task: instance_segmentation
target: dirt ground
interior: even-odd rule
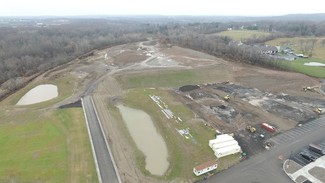
[[[233,133],[245,151],[251,154],[261,152],[264,139],[292,128],[297,125],[318,117],[311,109],[315,106],[325,109],[324,95],[316,92],[306,92],[302,90],[303,87],[321,85],[318,79],[295,73],[271,70],[258,67],[230,62],[199,52],[174,46],[161,45],[156,41],[146,42],[129,44],[96,51],[94,56],[75,60],[65,65],[52,70],[37,78],[41,80],[45,77],[59,77],[68,74],[78,79],[73,96],[55,105],[55,107],[78,101],[96,80],[100,83],[94,91],[93,96],[103,126],[121,177],[123,182],[165,182],[163,180],[144,175],[137,166],[134,150],[125,136],[120,124],[122,120],[112,112],[108,110],[108,106],[125,93],[115,78],[116,74],[128,74],[133,72],[160,71],[168,69],[192,69],[204,67],[214,68],[212,72],[221,72],[226,69],[230,74],[223,78],[216,78],[216,82],[200,84],[200,88],[191,91],[181,92],[177,91],[173,88],[169,89],[177,96],[178,100],[189,107],[193,112],[207,124],[223,133]],[[260,122],[266,122],[276,127],[278,132],[272,134],[260,128]],[[257,132],[253,134],[246,130],[247,124],[256,127]],[[223,97],[230,94],[230,102],[225,102]],[[264,138],[260,138],[260,134],[264,134]],[[223,80],[228,83],[219,83]]]

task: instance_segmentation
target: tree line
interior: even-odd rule
[[[246,40],[245,44],[255,44],[260,43],[280,37],[309,36],[325,36],[325,22],[303,22],[267,21],[245,22],[210,22],[206,21],[202,22],[188,21],[184,22],[175,20],[160,22],[154,18],[147,20],[145,16],[141,21],[137,19],[132,20],[124,19],[72,19],[67,23],[59,25],[52,25],[44,27],[30,26],[0,27],[0,84],[2,89],[12,91],[22,86],[24,82],[21,78],[31,76],[67,62],[92,50],[122,44],[144,40],[149,36],[158,38],[163,42],[169,43],[193,49],[230,60],[245,62],[251,64],[257,64],[266,67],[280,67],[279,63],[247,46],[240,46],[233,44],[231,38],[222,36],[211,36],[210,34],[226,30],[229,28],[236,29],[244,28],[269,32],[270,36],[260,37],[256,37]],[[305,52],[311,54],[308,49],[316,43],[310,40],[308,43],[299,43]]]
[[[0,84],[2,88],[9,91],[14,90],[23,83],[20,77],[27,77],[37,73],[43,72],[49,69],[69,61],[79,56],[92,50],[122,44],[144,40],[147,36],[147,32],[150,28],[146,30],[145,26],[135,24],[123,23],[118,24],[105,21],[91,20],[93,21],[77,21],[67,24],[45,27],[37,27],[33,26],[25,27],[0,27]]]

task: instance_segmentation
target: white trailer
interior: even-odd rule
[[[236,140],[233,140],[229,141],[221,143],[214,144],[212,145],[212,149],[215,151],[217,149],[223,148],[228,146],[237,145],[238,145],[238,142]]]
[[[239,145],[231,145],[233,146],[228,146],[223,148],[217,149],[213,152],[215,152],[215,155],[218,159],[219,158],[229,155],[234,154],[242,151],[241,150],[241,149]]]
[[[227,134],[222,134],[224,135],[217,135],[217,138],[215,139],[209,140],[209,144],[210,148],[212,148],[214,143],[215,144],[216,144],[225,142],[234,140],[235,139],[231,136]]]

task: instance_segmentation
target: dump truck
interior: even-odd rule
[[[261,123],[261,128],[262,128],[272,133],[276,131],[275,127],[272,126],[266,123]]]

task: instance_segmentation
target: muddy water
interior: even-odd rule
[[[145,163],[146,163],[145,167],[151,174],[156,175],[163,175],[167,169],[169,165],[168,160],[167,162],[168,154],[166,144],[162,137],[157,131],[154,125],[152,120],[148,114],[143,111],[127,107],[122,105],[117,106],[128,129],[130,133],[138,148],[144,153],[145,157]]]
[[[42,102],[50,100],[54,98],[58,97],[58,87],[54,85],[50,84],[42,84],[44,85],[39,85],[35,87],[28,92],[18,101],[16,105],[28,105]]]

